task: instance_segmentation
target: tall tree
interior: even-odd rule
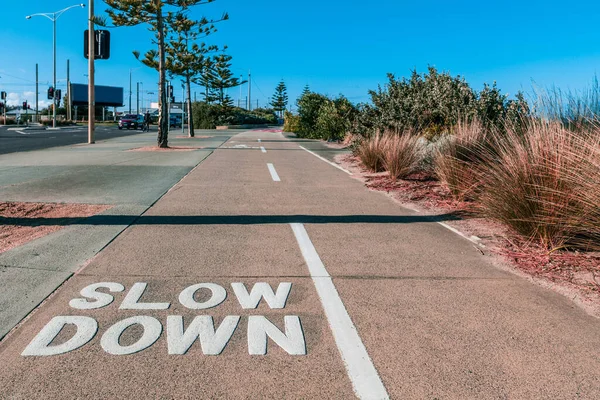
[[[105,11],[116,26],[134,26],[144,24],[149,25],[149,30],[155,33],[155,40],[156,49],[146,53],[146,61],[157,57],[157,67],[159,74],[159,81],[158,85],[159,99],[158,141],[158,146],[162,148],[168,147],[168,130],[169,126],[167,104],[166,79],[167,66],[166,59],[166,47],[171,26],[174,22],[174,16],[184,12],[193,6],[210,3],[215,0],[103,0],[110,8]],[[103,25],[102,21],[96,21],[99,25]]]
[[[224,54],[213,57],[212,65],[209,66],[202,80],[208,85],[209,91],[212,89],[215,95],[217,104],[227,108],[233,106],[233,101],[229,95],[225,91],[230,88],[236,87],[247,82],[235,77],[231,70],[231,62],[232,56]]]
[[[282,80],[277,86],[271,102],[270,103],[274,110],[278,112],[280,117],[283,118],[283,111],[285,111],[288,101],[287,89],[285,84]]]
[[[194,131],[192,113],[191,88],[192,78],[200,75],[209,61],[208,53],[214,52],[220,49],[215,45],[208,46],[204,43],[195,43],[199,39],[217,31],[213,23],[229,19],[226,12],[219,21],[210,21],[205,18],[197,21],[190,20],[185,14],[181,13],[174,18],[172,23],[173,35],[166,48],[167,54],[167,68],[170,74],[177,75],[182,77],[186,88],[187,98],[188,126],[188,133],[190,137],[194,137]]]

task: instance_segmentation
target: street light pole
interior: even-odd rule
[[[81,4],[70,6],[61,10],[51,13],[39,13],[33,14],[26,16],[26,19],[30,19],[34,16],[43,16],[47,18],[53,22],[53,100],[53,128],[56,128],[56,68],[56,22],[59,17],[65,12],[70,9],[76,7],[85,7],[85,4],[81,3]]]

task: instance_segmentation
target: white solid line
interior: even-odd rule
[[[261,141],[261,139],[258,139],[259,144]]]
[[[309,150],[302,146],[299,146],[299,147],[313,155],[320,159],[337,168],[345,172],[350,175],[352,175],[353,174],[349,171],[332,162],[328,160]]]
[[[464,234],[458,230],[443,222],[437,221],[437,223],[441,225],[447,229],[464,238],[468,240],[473,243],[482,247],[486,246],[479,242],[480,239],[475,236],[470,237]]]
[[[325,312],[331,330],[357,397],[361,399],[389,399],[389,396],[345,307],[333,283],[332,279],[326,270],[302,223],[291,223],[290,225],[294,233],[303,256],[305,260]]]
[[[260,147],[261,151],[261,152],[266,153],[267,152],[265,148],[262,146]]]
[[[268,168],[270,173],[273,180],[273,181],[278,182],[280,181],[280,179],[272,163],[267,163]]]

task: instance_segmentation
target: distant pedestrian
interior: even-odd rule
[[[149,111],[146,111],[144,118],[144,126],[143,131],[149,131],[150,121],[151,123],[151,117]]]

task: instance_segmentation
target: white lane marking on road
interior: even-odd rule
[[[309,150],[302,146],[299,146],[299,147],[313,155],[338,169],[339,169],[350,175],[352,175],[352,173],[351,172],[332,162],[328,160]]]
[[[273,181],[278,182],[280,181],[280,179],[272,163],[267,163],[268,168],[270,173],[273,180]]]
[[[266,147],[261,146],[260,148],[262,153],[266,153],[267,152],[265,148]]]
[[[261,139],[258,139],[259,144],[261,141]]]
[[[389,399],[389,396],[345,307],[337,291],[333,282],[309,237],[303,224],[299,223],[291,223],[290,225],[294,233],[303,256],[305,260],[323,307],[337,346],[356,394],[361,399]]]

